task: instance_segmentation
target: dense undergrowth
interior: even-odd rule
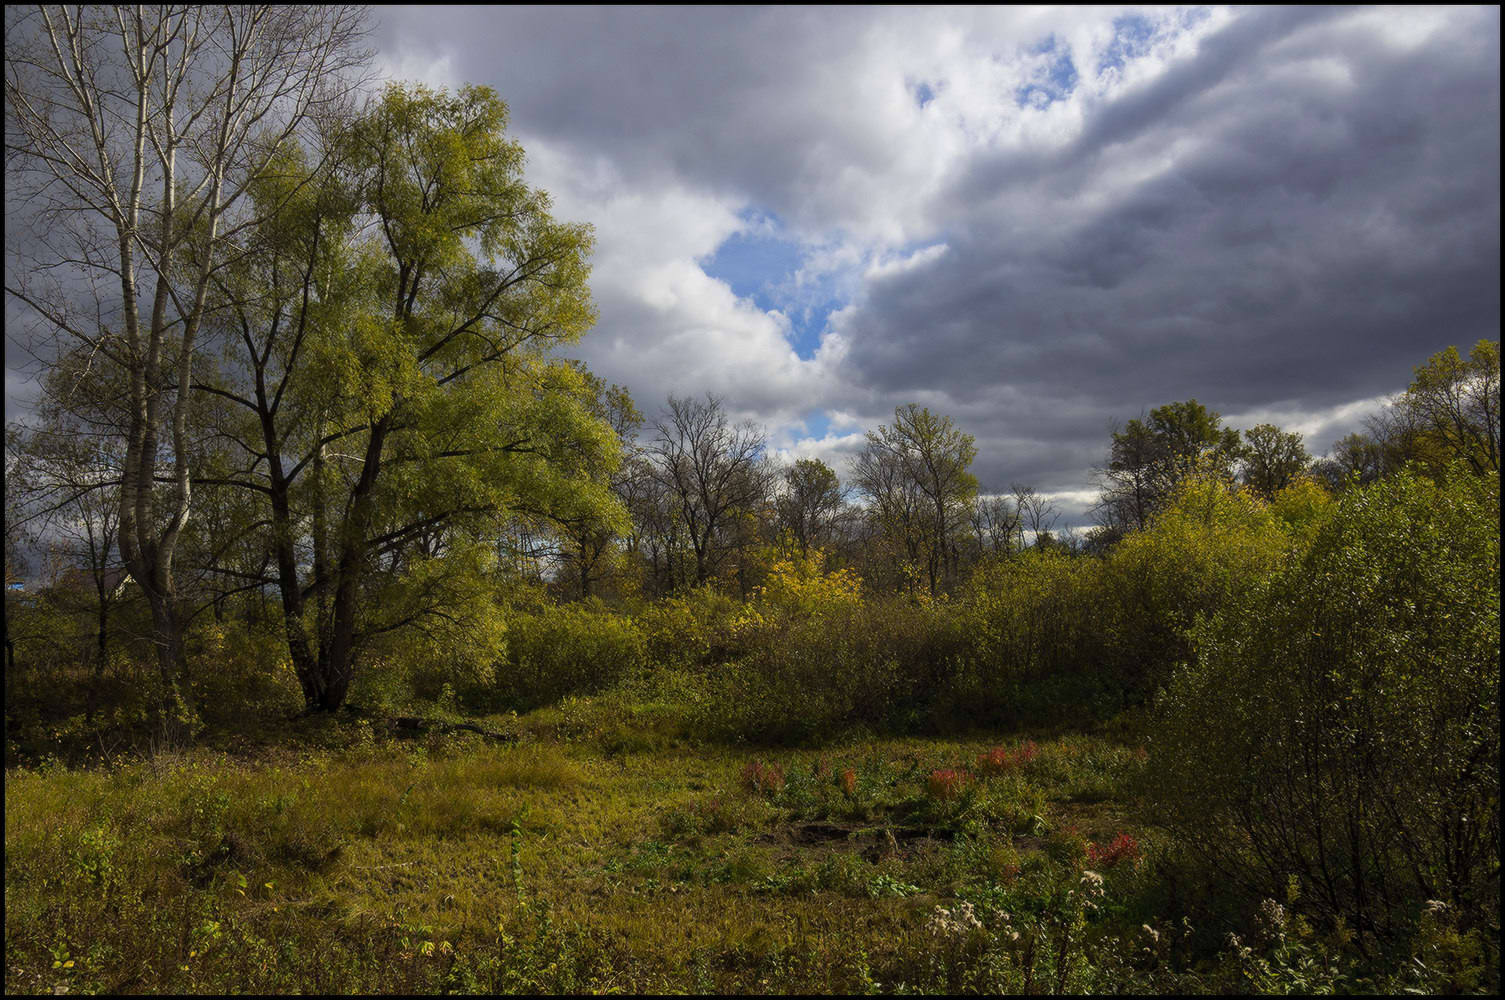
[[[1499,480],[1459,474],[1436,481],[1406,474],[1335,498],[1306,483],[1266,501],[1194,478],[1166,514],[1098,559],[1038,551],[982,569],[969,588],[943,598],[875,596],[816,557],[784,561],[748,603],[703,590],[640,606],[558,605],[527,593],[510,597],[504,654],[462,669],[432,654],[374,663],[351,694],[363,712],[299,719],[299,688],[266,636],[233,617],[194,632],[199,732],[189,746],[154,745],[152,685],[127,647],[101,680],[35,641],[7,674],[6,990],[79,991],[1300,992],[1492,991],[1499,981]],[[479,720],[515,740],[504,746],[464,734],[401,740],[380,721],[394,712]]]

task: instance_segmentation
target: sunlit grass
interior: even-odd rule
[[[883,740],[761,756],[786,779],[752,787],[746,779],[750,754],[722,746],[668,746],[680,738],[647,726],[633,742],[622,737],[629,724],[608,700],[576,702],[493,724],[523,733],[521,745],[499,747],[466,739],[393,740],[352,721],[337,740],[322,731],[271,752],[239,756],[201,752],[92,769],[14,770],[6,785],[7,987],[12,990],[308,990],[336,982],[344,989],[541,988],[723,989],[854,988],[880,955],[895,962],[936,902],[994,883],[1037,846],[1014,847],[1015,827],[1054,823],[1051,803],[1097,770],[1109,781],[1133,758],[1093,738],[1045,745],[1038,773],[981,778],[966,803],[930,801],[924,779],[936,767],[965,765],[990,748],[985,741]]]

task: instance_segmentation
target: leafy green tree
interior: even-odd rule
[[[1286,432],[1272,424],[1263,423],[1243,432],[1243,444],[1240,450],[1240,478],[1243,484],[1267,501],[1294,483],[1310,467],[1311,459],[1299,433]]]
[[[1463,460],[1477,473],[1499,470],[1501,417],[1500,406],[1500,341],[1479,340],[1465,361],[1454,346],[1434,354],[1427,363],[1414,369],[1414,379],[1397,403],[1440,444],[1447,460]]]
[[[1097,472],[1102,489],[1095,511],[1102,527],[1116,537],[1145,527],[1182,480],[1194,471],[1229,476],[1240,449],[1238,430],[1222,427],[1220,415],[1193,399],[1154,408],[1146,419],[1133,419],[1121,430],[1113,430],[1109,465]]]
[[[473,542],[509,518],[621,518],[621,511],[597,473],[618,461],[619,441],[594,410],[595,389],[579,367],[551,358],[554,346],[576,340],[595,320],[586,285],[591,229],[551,218],[548,197],[522,180],[523,148],[506,136],[507,108],[489,89],[466,87],[456,94],[393,86],[354,126],[327,137],[337,170],[320,175],[289,154],[257,195],[286,205],[257,231],[260,244],[238,272],[219,284],[221,333],[229,354],[219,377],[198,387],[224,404],[223,436],[242,454],[237,484],[266,498],[289,651],[309,708],[333,710],[346,698],[361,653],[395,630],[451,629],[465,619],[494,630],[483,609],[485,563]]]
[[[621,518],[613,508],[587,508],[555,514],[555,524],[563,544],[561,558],[581,598],[587,598],[618,563]],[[621,443],[622,453],[614,468],[596,464],[593,473],[623,505],[635,494],[642,471],[636,434],[643,421],[627,390],[619,385],[608,385],[581,367],[592,414],[610,426]]]
[[[1351,481],[1366,484],[1381,477],[1384,467],[1384,446],[1372,436],[1364,432],[1353,432],[1334,442],[1327,456],[1315,464],[1314,471],[1333,492],[1341,492]]]
[[[173,556],[192,511],[190,382],[213,276],[239,252],[239,242],[251,225],[245,195],[287,146],[356,87],[364,52],[361,8],[308,6],[39,6],[6,11],[6,78],[7,162],[27,224],[6,230],[30,233],[29,266],[7,278],[7,293],[68,344],[87,346],[126,373],[117,548],[151,606],[160,673],[169,691],[188,694]],[[165,469],[172,489],[158,488]]]
[[[835,520],[840,516],[845,504],[844,492],[835,471],[817,458],[799,459],[783,471],[781,489],[774,501],[777,526],[793,539],[801,557],[807,556],[811,548],[823,547],[830,542]]]
[[[1234,489],[1222,475],[1193,473],[1182,480],[1146,528],[1127,535],[1105,555],[1098,568],[1093,606],[1087,615],[1095,634],[1088,641],[1101,647],[1088,659],[1106,689],[1114,694],[1122,707],[1147,700],[1176,669],[1193,659],[1192,629],[1200,617],[1212,614],[1266,576],[1294,545],[1289,532],[1275,512],[1250,491]]]

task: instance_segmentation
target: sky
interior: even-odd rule
[[[1026,482],[1059,497],[1068,522],[1082,523],[1114,425],[1167,402],[1196,397],[1238,428],[1269,420],[1304,434],[1317,455],[1361,422],[1435,350],[1500,336],[1500,13],[1498,8],[623,8],[379,7],[380,68],[393,79],[491,86],[511,107],[511,130],[528,151],[527,180],[552,194],[556,216],[596,227],[591,286],[601,318],[574,352],[652,413],[671,394],[717,393],[732,413],[765,424],[774,450],[825,459],[842,474],[863,436],[911,400],[950,417],[975,438],[983,493]],[[8,370],[7,402],[27,391]]]

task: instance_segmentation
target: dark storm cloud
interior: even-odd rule
[[[776,208],[793,222],[817,226],[829,223],[833,212],[816,193],[840,199],[839,175],[853,170],[881,174],[897,152],[846,107],[832,106],[826,95],[841,62],[859,45],[874,15],[856,8],[544,8],[508,7],[480,17],[465,8],[434,8],[386,15],[384,50],[450,54],[461,81],[491,84],[508,102],[520,131],[559,142],[581,157],[605,156],[629,176],[650,184],[675,178]]]
[[[999,386],[1015,387],[979,426],[979,439],[1020,436],[1022,475],[1050,481],[1104,442],[1106,421],[1191,395],[1227,413],[1275,404],[1310,411],[1404,387],[1411,366],[1442,347],[1499,335],[1499,40],[1497,11],[1463,12],[1455,25],[1410,52],[1397,51],[1330,12],[1276,12],[1232,25],[1208,39],[1192,62],[1088,116],[1079,139],[1046,165],[982,163],[956,184],[955,226],[946,258],[874,287],[848,326],[854,381],[897,395],[937,389],[961,409]],[[1081,212],[1075,205],[1119,171],[1134,175],[1159,159],[1168,161],[1100,207]],[[1053,416],[1062,403],[1070,416],[1060,427]]]
[[[1405,387],[1411,367],[1442,347],[1499,335],[1499,10],[1308,8],[1077,11],[1043,9],[430,9],[385,11],[383,55],[400,75],[493,85],[512,106],[514,129],[556,169],[552,189],[597,226],[600,327],[580,349],[605,377],[626,382],[650,409],[667,390],[718,389],[742,412],[794,429],[814,407],[872,426],[911,398],[952,416],[979,440],[978,472],[987,490],[1021,479],[1058,491],[1086,490],[1090,466],[1105,456],[1109,423],[1191,396],[1229,415],[1275,415],[1313,431],[1314,452],[1363,419],[1362,401]],[[819,247],[853,293],[833,318],[829,353],[786,357],[767,301],[742,300],[701,273],[747,212],[776,215],[788,229],[775,237]],[[824,454],[850,449],[852,424],[833,421]],[[775,287],[781,275],[751,275],[749,287]]]

